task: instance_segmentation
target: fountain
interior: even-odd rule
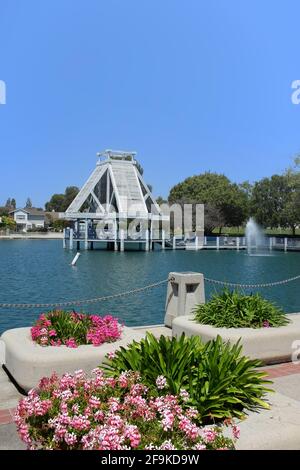
[[[246,225],[246,230],[245,230],[247,249],[249,255],[255,254],[258,255],[266,255],[267,253],[266,242],[266,238],[262,229],[255,221],[251,216]]]

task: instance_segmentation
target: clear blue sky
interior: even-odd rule
[[[300,78],[299,39],[300,5],[298,0],[282,2],[274,0],[148,0],[0,0],[0,79],[7,83],[7,105],[0,105],[0,156],[1,160],[0,205],[9,197],[16,197],[18,206],[23,206],[27,197],[31,197],[35,206],[42,206],[54,192],[63,192],[67,185],[82,185],[95,165],[97,151],[107,148],[137,150],[140,162],[144,167],[146,180],[153,185],[155,194],[167,196],[170,187],[188,176],[210,170],[224,173],[234,181],[253,180],[283,171],[291,162],[294,154],[300,151],[300,107],[291,103],[291,82]]]

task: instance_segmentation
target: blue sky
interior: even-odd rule
[[[255,180],[284,170],[300,150],[300,107],[291,103],[291,82],[300,78],[299,41],[300,5],[298,1],[251,0],[162,0],[25,0],[0,0],[0,79],[5,81],[7,88],[7,103],[0,106],[0,155],[1,163],[0,206],[9,197],[16,197],[18,206],[23,206],[28,195],[35,205],[40,207],[55,192],[63,192],[67,185],[82,185],[95,165],[97,151],[109,148],[136,150],[140,161],[144,167],[146,180],[153,185],[155,194],[167,196],[170,187],[188,176],[209,170],[224,173],[234,181]]]

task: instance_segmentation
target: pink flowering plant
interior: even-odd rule
[[[96,315],[88,315],[81,313],[64,311],[60,310],[56,310],[41,315],[34,326],[31,329],[31,334],[32,340],[43,346],[57,346],[64,345],[71,348],[75,348],[84,344],[92,344],[99,347],[102,343],[113,342],[120,338],[122,333],[122,327],[117,318],[107,315],[103,317]]]
[[[226,423],[229,428],[224,436],[224,426],[200,427],[198,417],[198,412],[194,407],[187,405],[188,395],[183,389],[178,395],[161,393],[165,385],[164,377],[157,377],[157,389],[155,395],[141,382],[139,374],[135,372],[125,372],[116,377],[106,377],[101,369],[95,369],[88,378],[81,369],[72,375],[66,374],[60,378],[54,374],[49,378],[42,379],[37,390],[31,390],[26,398],[20,401],[16,410],[15,420],[20,438],[25,442],[30,450],[44,449],[63,450],[130,450],[134,449],[165,450],[182,450],[193,449],[198,450],[233,449],[239,436],[239,428],[230,421]]]

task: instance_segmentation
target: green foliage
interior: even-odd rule
[[[225,175],[207,172],[196,176],[190,177],[172,188],[169,195],[169,203],[199,203],[204,204],[219,211],[222,216],[224,224],[231,225],[239,225],[244,222],[248,215],[248,196],[246,192],[236,184],[232,183]],[[210,231],[214,228],[211,224],[212,218],[210,214]],[[220,214],[217,218],[220,219]]]
[[[202,418],[203,422],[208,422],[212,419],[216,420],[221,419],[234,417],[243,418],[245,414],[244,410],[253,411],[263,408],[268,409],[269,405],[263,398],[266,392],[271,390],[266,389],[264,384],[271,382],[262,379],[267,375],[263,372],[259,372],[254,368],[260,365],[260,361],[253,360],[241,355],[242,346],[238,343],[234,345],[224,343],[219,335],[215,340],[209,342],[204,346],[198,366],[194,370],[190,380],[189,392],[191,397],[191,401],[197,408]]]
[[[114,359],[107,359],[101,367],[109,376],[117,377],[119,373],[128,370],[138,371],[147,386],[156,389],[156,379],[160,376],[165,376],[167,383],[166,393],[178,394],[183,388],[189,393],[190,397],[187,404],[196,407],[200,414],[200,420],[205,423],[209,423],[231,417],[244,417],[246,410],[254,410],[270,407],[264,399],[265,395],[269,390],[263,385],[270,382],[263,379],[267,375],[254,369],[261,364],[260,361],[252,360],[241,355],[242,347],[238,344],[234,345],[224,344],[220,337],[204,345],[199,337],[187,338],[184,334],[179,338],[167,338],[162,336],[158,339],[148,332],[146,338],[140,341],[131,343],[127,348],[123,347],[116,352]]]
[[[290,188],[287,177],[282,175],[274,175],[270,178],[265,178],[255,183],[252,193],[251,202],[251,213],[257,222],[265,227],[277,227],[286,224],[283,215],[283,211],[290,199],[291,188]]]
[[[0,227],[3,228],[7,228],[13,230],[16,228],[16,223],[13,218],[12,218],[8,216],[5,215],[1,216],[1,220]]]
[[[51,318],[51,327],[57,332],[56,337],[60,339],[64,343],[70,338],[75,338],[77,345],[86,344],[86,336],[87,332],[91,325],[91,321],[89,316],[80,315],[80,321],[74,321],[75,313],[73,315],[68,311],[61,311],[55,312],[50,312],[47,317]]]
[[[52,211],[59,212],[63,212],[67,209],[78,193],[79,192],[79,188],[75,186],[69,186],[71,187],[67,187],[64,194],[53,194],[49,202],[48,201],[45,205],[46,210],[50,212]]]
[[[32,202],[30,198],[28,197],[26,201],[26,203],[25,207],[28,208],[32,208]]]
[[[284,312],[272,302],[265,299],[259,294],[254,294],[246,295],[236,291],[230,291],[228,288],[219,294],[215,294],[210,301],[204,304],[196,306],[193,312],[198,323],[209,324],[217,327],[236,328],[244,328],[248,327],[255,328],[260,328],[264,326],[277,327],[286,325],[289,321]]]
[[[200,352],[203,347],[202,343],[199,337],[188,338],[183,335],[178,339],[174,338],[170,339],[162,336],[158,339],[148,332],[146,338],[138,342],[134,341],[126,348],[122,347],[116,353],[115,359],[111,362],[109,361],[103,366],[107,373],[113,376],[117,376],[119,372],[128,370],[139,371],[148,384],[155,384],[156,379],[159,375],[163,375],[166,379],[170,392],[174,394],[178,394],[183,385],[188,383],[188,380],[191,369],[197,362]]]

